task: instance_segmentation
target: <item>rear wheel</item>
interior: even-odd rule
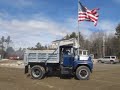
[[[90,69],[86,66],[79,66],[76,71],[76,76],[78,80],[88,80],[90,76]]]
[[[31,75],[33,79],[42,79],[43,78],[45,74],[45,71],[44,67],[37,65],[36,65],[32,67],[31,70]]]
[[[114,64],[114,60],[113,62],[111,59],[110,64]]]

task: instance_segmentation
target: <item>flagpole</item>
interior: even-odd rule
[[[78,24],[78,55],[80,55],[80,52],[79,54],[80,51],[79,52],[80,49],[80,42],[79,31],[79,21]]]
[[[80,55],[80,44],[79,31],[79,20],[78,22],[78,55]],[[79,0],[78,1],[78,15],[79,13]]]

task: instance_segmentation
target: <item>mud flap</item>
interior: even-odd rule
[[[28,73],[29,69],[28,70],[28,66],[29,65],[25,66],[25,71],[24,72],[25,74]]]

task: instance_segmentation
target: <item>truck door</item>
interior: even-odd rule
[[[62,58],[61,61],[62,59],[61,63],[62,62],[61,64],[65,67],[71,67],[73,64],[74,58],[72,52],[72,46],[65,46],[61,47],[62,56],[61,54]]]

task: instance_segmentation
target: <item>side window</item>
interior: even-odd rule
[[[112,57],[110,58],[114,58],[116,57]]]
[[[115,59],[117,57],[112,57],[110,58]]]
[[[110,57],[103,57],[106,59],[110,59]]]

